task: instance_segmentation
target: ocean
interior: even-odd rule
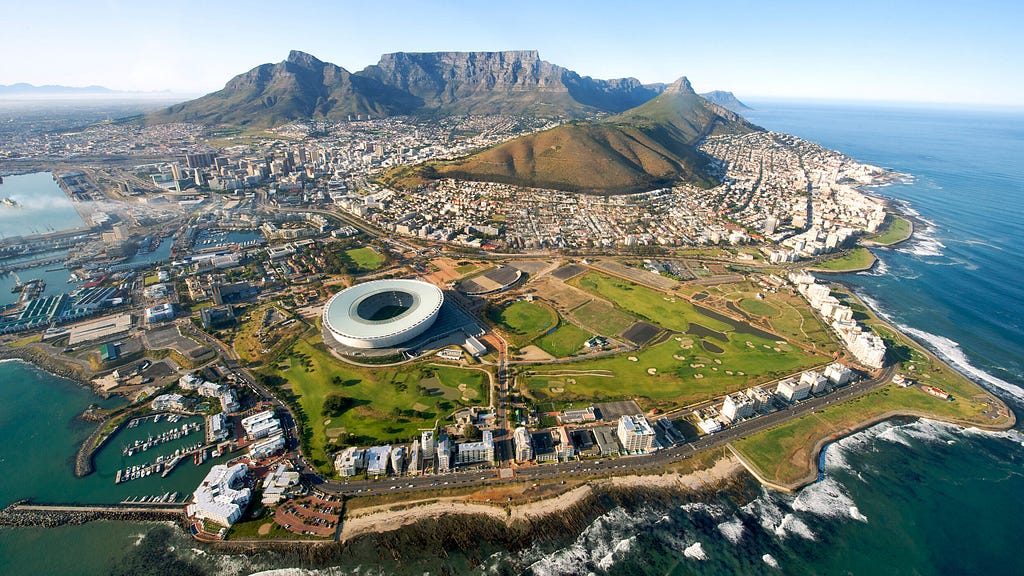
[[[613,508],[589,524],[581,534],[511,552],[489,548],[427,552],[420,558],[398,562],[366,545],[347,553],[339,565],[307,566],[272,555],[215,557],[191,544],[179,532],[162,525],[101,523],[47,530],[0,528],[0,572],[59,574],[144,573],[159,560],[159,574],[246,574],[263,571],[280,576],[306,574],[532,574],[536,575],[615,574],[1022,574],[1024,563],[1016,548],[1024,523],[1024,436],[1019,429],[994,434],[922,420],[901,420],[881,424],[830,445],[822,458],[823,479],[791,496],[756,488],[751,498],[722,493],[700,502]],[[1024,240],[1024,113],[754,102],[747,118],[767,128],[800,136],[864,161],[909,175],[906,182],[876,189],[921,222],[914,240],[890,249],[875,249],[880,263],[870,272],[840,276],[878,311],[966,373],[1006,398],[1021,413],[1024,401],[1024,263],[1015,244]],[[37,489],[39,474],[70,475],[69,447],[85,433],[72,417],[94,399],[88,392],[20,363],[0,363],[0,431],[11,443],[46,447],[39,450],[5,450],[0,457],[0,505]],[[85,561],[63,561],[46,553],[54,548]],[[74,490],[72,478],[46,490]],[[47,416],[26,422],[24,415],[40,411]],[[27,477],[22,470],[40,470]]]

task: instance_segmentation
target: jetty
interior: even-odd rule
[[[49,505],[33,504],[29,501],[19,501],[0,511],[0,526],[33,526],[50,527],[81,524],[95,520],[150,521],[181,520],[184,516],[185,504],[170,504],[165,502],[106,505],[81,505],[57,504]]]

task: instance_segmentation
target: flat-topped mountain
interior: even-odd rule
[[[659,91],[644,86],[636,79],[595,80],[540,59],[538,51],[393,53],[383,55],[378,64],[366,68],[358,74],[401,89],[421,99],[425,110],[451,114],[532,113],[551,116],[606,111],[618,112],[635,106],[655,96]]]
[[[702,93],[701,96],[710,101],[734,112],[740,113],[747,110],[753,110],[742,102],[731,92],[727,91],[716,90],[706,93]]]
[[[662,85],[645,86],[633,78],[602,80],[590,78],[542,60],[536,51],[407,53],[385,54],[377,64],[355,73],[294,50],[286,60],[277,64],[263,64],[230,80],[221,90],[149,115],[152,122],[186,121],[213,124],[221,123],[265,127],[308,118],[345,119],[348,115],[455,114],[527,114],[545,117],[583,117],[602,112],[621,112],[647,101],[661,92]]]
[[[661,94],[644,104],[597,122],[573,123],[517,138],[457,161],[397,169],[388,176],[392,185],[415,186],[426,180],[446,177],[474,181],[489,181],[533,187],[599,194],[617,194],[638,192],[685,182],[708,188],[716,183],[709,161],[695,146],[706,136],[762,130],[734,113],[706,100],[695,93],[684,76],[665,88]]]

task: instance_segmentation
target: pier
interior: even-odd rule
[[[0,511],[0,526],[32,526],[51,527],[81,524],[95,520],[148,521],[182,520],[186,504],[152,503],[139,503],[108,505],[64,505],[60,504],[48,505],[33,504],[29,501],[22,501],[13,504]]]

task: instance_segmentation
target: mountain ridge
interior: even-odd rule
[[[649,100],[665,89],[663,84],[645,85],[635,78],[595,79],[541,59],[537,50],[493,52],[396,52],[383,55],[377,63],[355,73],[294,49],[283,62],[262,64],[229,80],[222,89],[149,115],[149,122],[185,121],[267,127],[294,120],[311,118],[344,119],[350,114],[371,115],[395,115],[528,114],[547,117],[584,118],[597,114],[622,112]]]

